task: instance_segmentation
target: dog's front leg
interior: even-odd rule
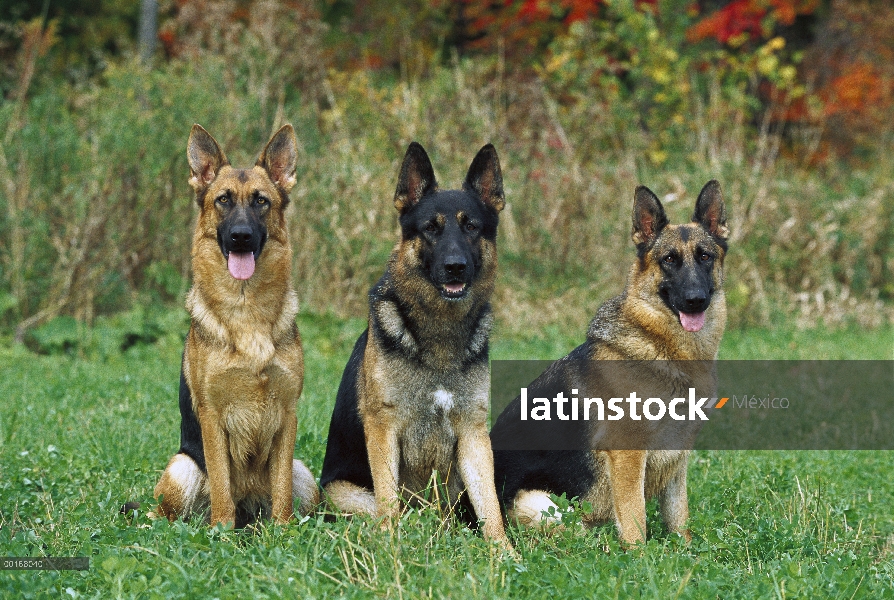
[[[644,541],[646,536],[645,483],[646,451],[634,450],[616,450],[607,452],[609,474],[615,520],[622,541],[629,545]]]
[[[272,511],[272,517],[277,523],[284,524],[291,519],[293,512],[293,477],[293,458],[297,427],[296,415],[292,412],[288,412],[283,418],[283,425],[273,442],[271,450],[271,463],[270,476]]]
[[[486,538],[497,541],[506,550],[513,551],[511,544],[506,536],[494,482],[493,456],[490,439],[485,426],[481,424],[460,433],[457,446],[457,455],[458,467],[472,504],[479,519],[483,519],[483,533]]]
[[[202,433],[202,439],[210,490],[209,491],[211,508],[210,521],[212,525],[219,523],[232,528],[235,524],[235,505],[232,495],[228,441],[227,436],[220,422],[221,416],[212,409],[199,407],[198,416]]]
[[[373,483],[377,509],[377,516],[386,518],[385,525],[390,525],[392,518],[398,514],[398,486],[399,450],[396,430],[393,415],[383,408],[365,420],[364,427],[368,455]]]

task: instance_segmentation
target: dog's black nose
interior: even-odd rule
[[[253,236],[253,232],[251,227],[243,225],[238,225],[231,228],[230,235],[232,242],[238,246],[243,246],[248,245],[251,241]]]
[[[448,257],[445,263],[445,270],[448,275],[452,277],[461,277],[464,273],[468,262],[463,257]]]
[[[708,297],[706,293],[702,291],[698,291],[686,295],[683,302],[684,305],[683,312],[692,313],[700,313],[707,309],[708,301]]]

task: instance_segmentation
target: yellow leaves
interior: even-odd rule
[[[655,82],[663,85],[669,83],[671,80],[671,72],[667,67],[663,66],[658,66],[653,68],[650,72],[650,76]]]
[[[790,85],[794,82],[797,74],[796,68],[792,65],[783,65],[779,70],[779,77],[785,84]]]
[[[763,57],[770,56],[784,48],[786,43],[782,37],[777,36],[766,43],[757,49],[757,54]]]
[[[647,155],[650,161],[657,166],[664,164],[668,158],[668,154],[665,150],[658,148],[654,148],[647,151]]]
[[[798,72],[792,64],[785,64],[780,58],[778,53],[785,48],[786,42],[784,38],[778,36],[769,40],[757,49],[754,56],[758,73],[772,80],[778,85],[790,86],[794,84]]]
[[[771,51],[777,51],[782,49],[785,47],[786,43],[785,39],[780,36],[777,36],[770,40],[765,46],[767,48]]]
[[[554,73],[560,70],[573,59],[572,52],[564,51],[553,55],[552,55],[544,66],[545,71],[548,73]]]
[[[757,63],[758,71],[761,75],[768,76],[772,74],[775,71],[779,64],[778,58],[774,55],[766,55],[764,56],[758,56]]]

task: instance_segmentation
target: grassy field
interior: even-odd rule
[[[180,344],[173,335],[151,346],[140,346],[102,360],[35,355],[17,347],[0,351],[0,556],[90,556],[90,570],[79,572],[0,571],[0,595],[7,597],[296,597],[522,597],[773,598],[894,598],[894,454],[887,452],[696,452],[690,463],[691,546],[660,529],[655,502],[649,504],[650,540],[641,548],[623,552],[610,524],[585,533],[573,530],[550,534],[509,529],[522,561],[501,558],[480,536],[452,522],[443,526],[436,508],[407,512],[392,535],[363,519],[327,521],[317,516],[279,528],[265,523],[253,531],[223,531],[192,523],[151,521],[142,510],[134,519],[117,513],[122,502],[136,498],[148,506],[158,473],[178,444],[179,420],[176,398]],[[319,474],[329,417],[341,371],[364,321],[304,314],[299,318],[307,353],[306,391],[299,407],[299,437],[295,453]],[[893,329],[872,330],[749,330],[728,332],[721,352],[722,358],[892,358]],[[583,322],[579,335],[547,330],[538,337],[496,334],[491,358],[555,358],[573,348],[582,338]]]

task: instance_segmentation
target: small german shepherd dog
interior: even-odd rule
[[[297,298],[291,282],[291,250],[285,216],[289,191],[295,183],[296,140],[292,125],[284,125],[267,144],[253,169],[234,169],[213,137],[198,124],[192,127],[187,150],[193,188],[200,211],[193,239],[192,258],[194,283],[186,301],[192,324],[185,344],[180,381],[181,447],[168,464],[154,491],[160,513],[172,520],[210,511],[210,523],[241,527],[262,516],[284,524],[293,516],[293,500],[298,500],[299,512],[307,513],[320,501],[315,479],[302,462],[293,459],[296,436],[296,403],[303,386],[303,353],[296,324]]]
[[[505,204],[499,160],[493,145],[485,145],[473,160],[461,190],[442,191],[438,187],[430,160],[422,146],[414,142],[409,145],[401,168],[394,201],[400,215],[401,239],[393,251],[384,274],[369,292],[369,325],[357,342],[343,374],[331,421],[320,484],[333,507],[341,513],[384,517],[386,527],[400,510],[399,495],[405,491],[411,498],[428,487],[435,473],[445,480],[449,502],[455,502],[465,488],[477,517],[483,520],[483,534],[509,548],[493,482],[493,458],[487,428],[489,389],[488,339],[493,320],[490,305],[497,265],[496,238],[499,213]]]
[[[642,398],[685,396],[689,387],[697,389],[700,396],[716,394],[715,360],[726,321],[723,262],[727,249],[728,230],[720,185],[710,180],[700,192],[690,224],[670,225],[659,199],[642,185],[635,190],[632,237],[638,252],[623,293],[601,305],[590,325],[585,342],[538,377],[525,395],[550,397],[555,390],[613,400],[643,389]],[[628,545],[646,539],[646,499],[657,495],[665,527],[690,539],[686,524],[688,513],[686,482],[689,448],[702,424],[667,421],[661,424],[634,416],[625,420],[570,421],[565,414],[556,419],[532,421],[521,418],[521,394],[500,414],[491,433],[495,458],[496,488],[510,519],[526,524],[561,522],[561,514],[548,495],[575,497],[593,506],[593,512],[582,516],[585,525],[614,520],[622,540]],[[537,439],[556,444],[538,444]]]

